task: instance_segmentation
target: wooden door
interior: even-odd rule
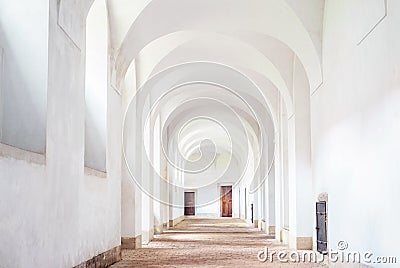
[[[184,195],[184,205],[185,203],[184,210],[184,215],[191,216],[195,215],[195,192],[185,192]]]
[[[232,217],[232,186],[221,186],[221,216],[224,217]]]

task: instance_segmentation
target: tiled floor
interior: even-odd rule
[[[258,260],[257,256],[258,252],[267,246],[270,253],[273,250],[277,251],[284,250],[288,251],[285,246],[281,245],[270,237],[256,229],[250,227],[244,222],[238,219],[197,219],[193,218],[184,220],[174,228],[167,231],[160,235],[156,236],[153,241],[141,249],[135,250],[127,250],[123,251],[123,260],[111,267],[117,268],[128,267],[323,267],[323,264],[309,263],[281,263],[275,257],[272,263],[268,260],[263,263]]]

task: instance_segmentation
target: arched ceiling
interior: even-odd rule
[[[227,112],[210,104],[207,109],[201,94],[215,97],[240,114],[239,118],[243,119],[246,130],[253,135],[244,140],[251,141],[252,153],[263,152],[259,147],[265,141],[270,147],[279,128],[277,114],[282,113],[281,98],[285,109],[285,114],[290,117],[294,114],[294,62],[298,60],[302,64],[310,86],[309,92],[315,90],[322,82],[321,59],[321,48],[323,1],[317,0],[306,0],[301,2],[292,0],[218,0],[182,0],[107,0],[109,14],[111,54],[115,66],[112,72],[112,77],[116,77],[116,87],[124,91],[122,95],[131,99],[137,89],[135,98],[135,116],[141,117],[142,125],[153,104],[162,103],[163,107],[156,112],[162,116],[162,126],[169,130],[168,135],[179,133],[183,135],[177,138],[178,145],[184,156],[190,158],[207,135],[213,136],[216,144],[209,143],[204,149],[216,147],[224,152],[229,151],[228,144],[223,138],[218,125],[209,124],[201,120],[182,131],[182,127],[191,117],[200,116],[202,112],[213,113],[228,126],[238,127],[234,118],[219,115]],[[242,159],[247,145],[242,137],[233,130],[233,137],[243,141],[234,143],[238,149],[231,154],[238,160]],[[241,97],[261,120],[255,120],[252,113],[243,109],[236,99],[229,96],[229,89]],[[124,78],[133,63],[134,81],[125,84]],[[272,122],[267,128],[258,122],[266,120]],[[220,89],[225,89],[227,94],[220,94]],[[170,93],[176,89],[179,94]],[[128,107],[127,118],[131,112]],[[202,121],[202,129],[194,130],[200,127]],[[208,91],[203,88],[214,88]]]
[[[110,20],[110,29],[113,35],[112,40],[112,47],[116,49],[120,47],[130,27],[140,14],[152,0],[138,0],[134,1],[128,0],[107,0],[109,8]],[[309,33],[314,43],[319,54],[321,53],[321,44],[322,24],[325,1],[323,0],[304,0],[300,1],[296,0],[285,0],[286,3],[293,11],[301,21]],[[72,0],[62,0],[61,2],[67,2]]]
[[[246,43],[221,34],[201,34],[197,38],[195,32],[177,32],[163,37],[149,44],[146,48],[142,50],[137,59],[140,64],[140,69],[137,73],[137,84],[140,86],[153,74],[169,67],[183,63],[202,61],[206,61],[218,63],[230,66],[236,69],[247,76],[254,81],[255,79],[250,70],[263,74],[268,73],[268,78],[272,83],[274,88],[278,89],[286,105],[287,112],[290,116],[293,112],[291,93],[291,75],[284,79],[282,74],[268,58],[258,50]],[[280,48],[289,54],[291,52],[286,48]],[[177,47],[177,39],[181,45]],[[293,64],[289,61],[288,67]],[[187,38],[188,42],[182,42]]]
[[[116,65],[118,76],[122,77],[132,61],[148,44],[161,37],[179,31],[207,32],[225,34],[239,39],[244,36],[253,34],[271,36],[285,44],[293,51],[303,64],[310,81],[311,88],[316,88],[322,82],[319,53],[311,36],[302,22],[286,2],[282,0],[234,1],[223,0],[216,2],[211,0],[203,1],[189,0],[185,1],[171,0],[152,0],[143,10],[130,27],[118,51],[116,58]]]
[[[293,57],[292,53],[300,59],[306,71],[310,84],[311,92],[322,83],[322,73],[320,63],[322,24],[324,1],[314,0],[299,1],[287,0],[258,0],[249,2],[242,0],[201,1],[191,0],[184,1],[172,0],[140,0],[136,1],[120,0],[96,0],[107,1],[111,48],[116,61],[117,83],[122,79],[133,59],[137,59],[140,53],[147,47],[157,47],[157,42],[164,52],[154,56],[152,60],[146,59],[151,64],[143,64],[140,68],[146,72],[146,66],[152,66],[164,59],[169,52],[175,51],[184,44],[203,35],[218,34],[222,36],[230,37],[229,44],[236,44],[247,43],[248,47],[265,55],[265,62],[278,68],[267,68],[258,72],[268,77],[278,88],[288,104],[287,91],[280,78],[285,81],[290,91],[290,72],[285,72],[290,66],[287,57]],[[77,43],[81,38],[73,36],[80,24],[80,20],[67,20],[72,17],[82,17],[71,13],[78,10],[85,17],[94,0],[83,1],[71,0],[60,0],[59,7],[59,24]],[[277,48],[269,44],[280,42],[290,50],[286,53],[282,51],[276,53]],[[235,59],[237,64],[225,63],[236,68],[244,67],[243,61]],[[258,63],[254,60],[247,60],[254,65]],[[281,78],[277,74],[276,69],[280,70]],[[281,56],[277,61],[276,55]]]

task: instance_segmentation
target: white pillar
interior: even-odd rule
[[[275,179],[276,181],[275,172],[275,160],[271,168],[270,172],[268,176],[268,182],[266,188],[267,188],[266,192],[267,196],[267,205],[266,210],[268,211],[266,220],[267,232],[269,234],[277,233],[276,232],[276,209],[275,204],[276,200],[275,193]]]
[[[148,244],[152,239],[154,235],[154,220],[153,201],[152,197],[153,191],[153,168],[151,164],[152,157],[153,153],[153,135],[152,131],[148,128],[144,129],[144,122],[150,109],[150,104],[151,100],[147,98],[142,108],[140,116],[142,121],[141,128],[138,132],[144,131],[143,138],[138,141],[145,143],[148,149],[148,153],[143,149],[140,155],[141,155],[142,183],[143,188],[142,195],[142,240],[143,244]]]
[[[161,174],[161,165],[160,134],[160,116],[157,117],[154,123],[153,132],[153,140],[152,138],[153,144],[153,166],[154,170],[153,175],[154,175],[153,180],[153,186],[154,198],[153,202],[154,220],[154,232],[158,234],[162,232],[163,227],[162,210],[162,203],[161,205],[162,193],[161,184],[162,180],[160,176]]]
[[[122,247],[125,248],[133,249],[141,247],[141,193],[130,173],[124,159],[123,159],[121,168],[122,172],[121,203],[121,237]],[[124,139],[123,144],[126,156],[126,161],[129,161],[129,167],[133,173],[140,166],[136,162],[138,158],[137,155],[137,139],[136,135],[137,123],[137,113],[136,100],[134,97],[136,93],[136,77],[135,64],[133,61],[125,76],[123,93],[122,98],[122,105],[121,114],[123,118],[131,106],[127,120],[134,120],[133,124],[123,122],[122,128],[124,132]]]
[[[289,247],[299,249],[312,249],[313,221],[314,210],[313,201],[311,161],[311,140],[310,117],[310,103],[309,86],[306,74],[300,62],[295,58],[294,71],[294,94],[295,114],[289,121],[289,158],[290,163],[289,168],[289,181],[290,189],[289,202],[290,206],[289,227]]]
[[[279,142],[275,143],[275,148],[276,152],[274,169],[275,173],[275,183],[274,187],[275,197],[275,237],[276,240],[280,241],[282,240],[281,233],[283,225],[282,216],[283,212],[282,207],[282,193],[281,189],[282,187],[281,164],[282,166],[281,159],[281,144],[282,143]],[[277,141],[280,141],[280,134],[279,132],[275,132],[275,136]]]

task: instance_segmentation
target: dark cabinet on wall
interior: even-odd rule
[[[321,201],[316,203],[316,223],[317,247],[317,251],[323,254],[327,254],[327,218],[326,203],[325,201]]]

